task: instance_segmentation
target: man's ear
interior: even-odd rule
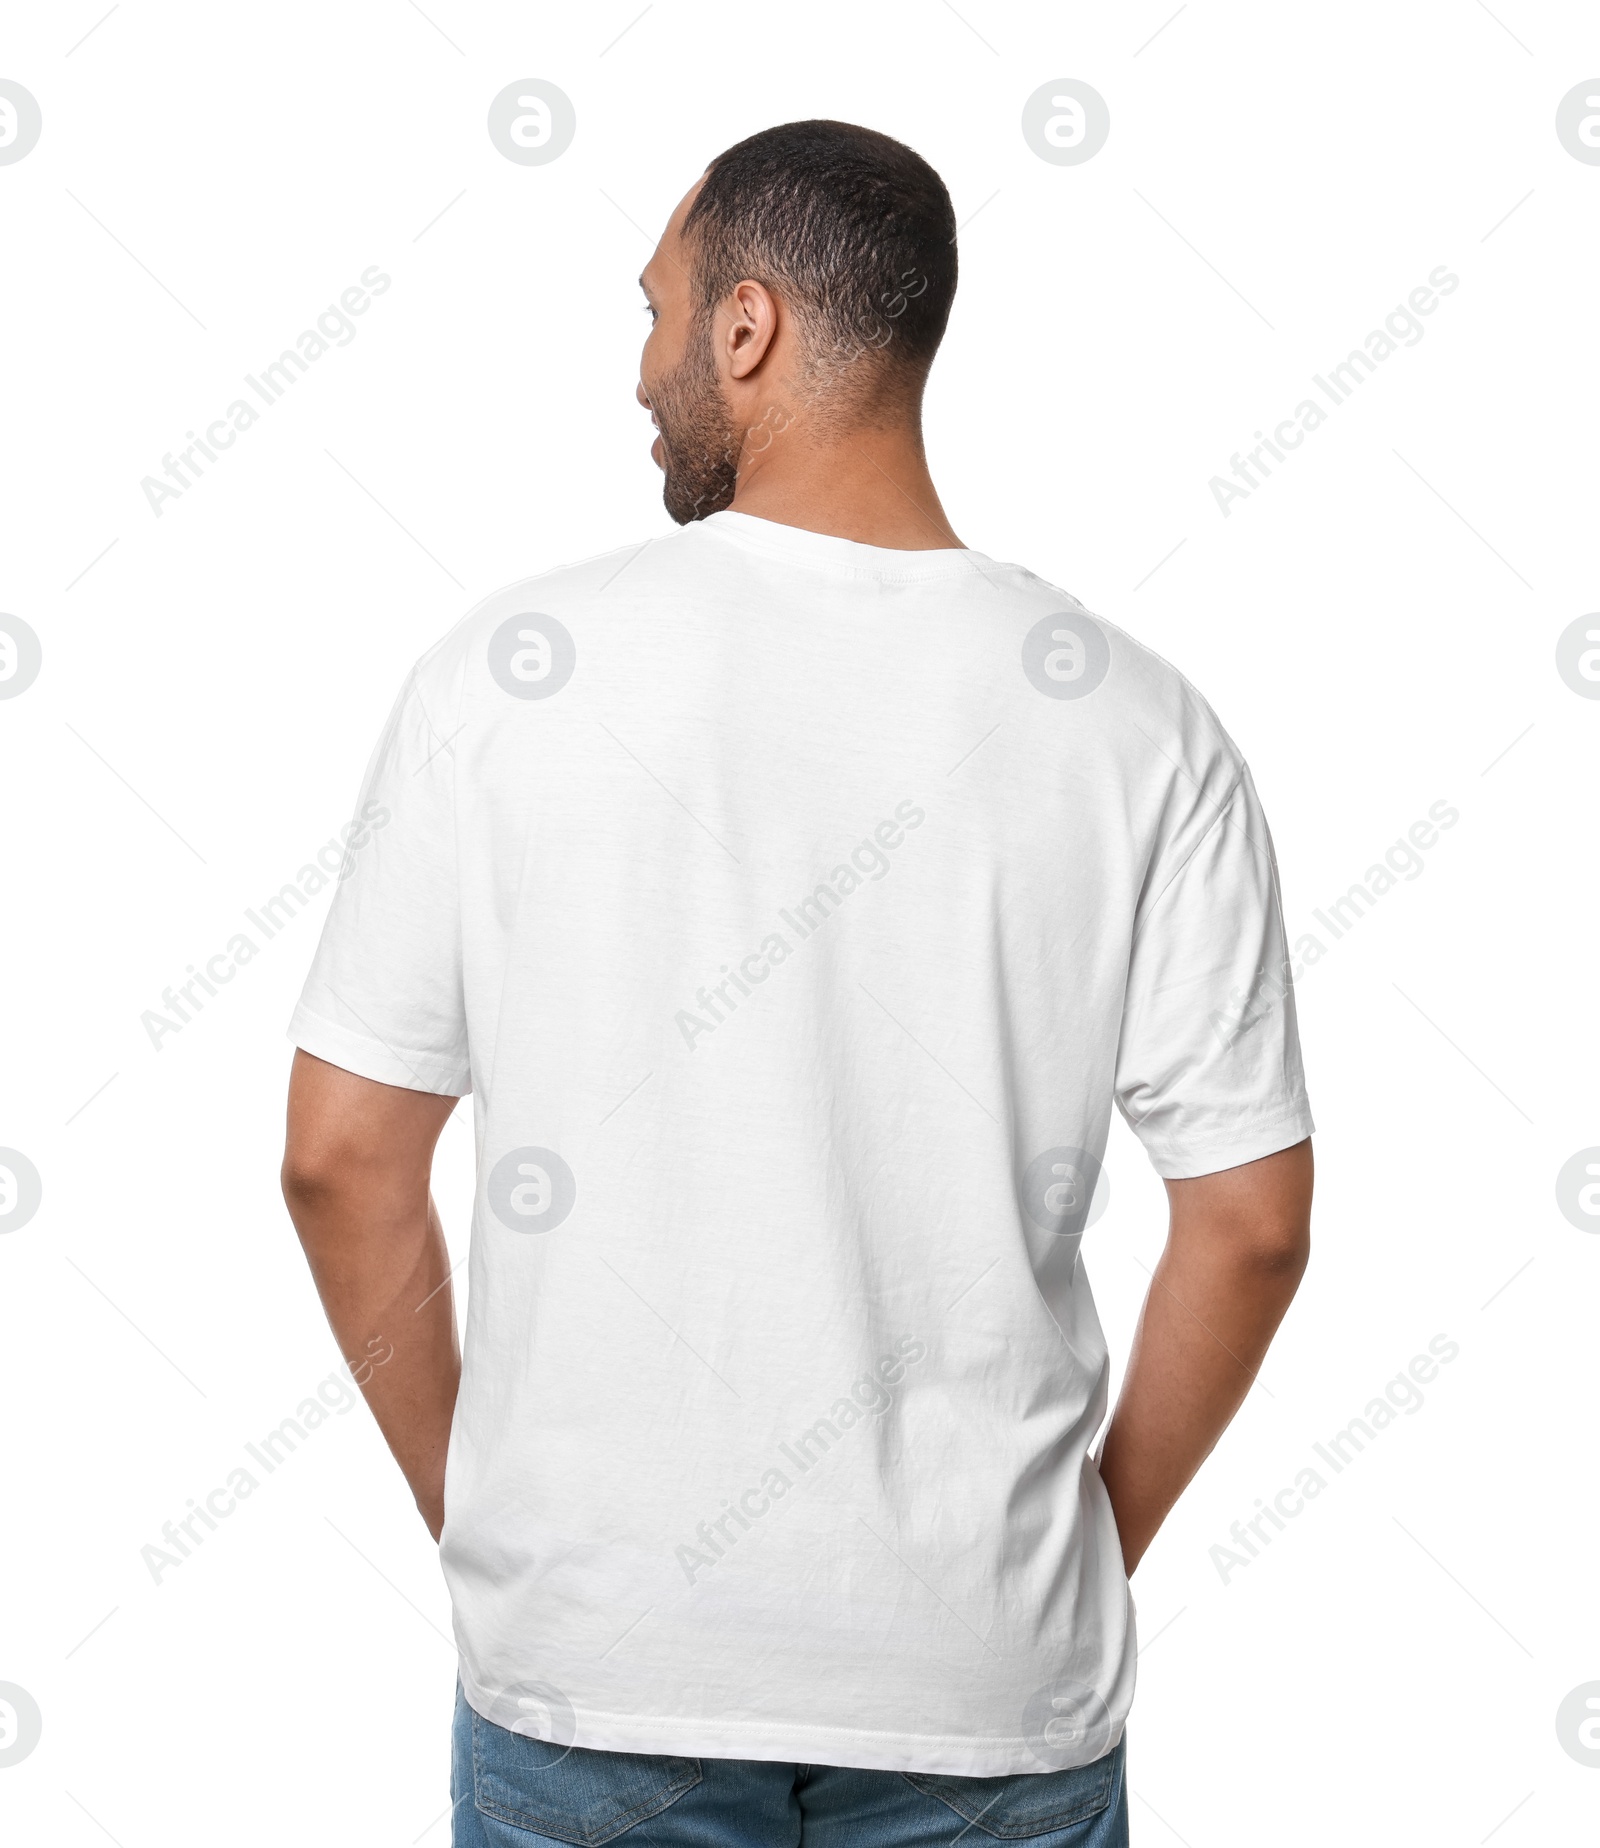
[[[744,380],[758,370],[775,342],[779,321],[777,300],[763,284],[747,279],[736,285],[725,305],[726,320],[719,316],[722,328],[721,343],[729,375],[734,380]]]

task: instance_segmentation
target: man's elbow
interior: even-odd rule
[[[1272,1184],[1254,1191],[1243,1204],[1238,1227],[1239,1242],[1249,1265],[1260,1274],[1296,1286],[1307,1268],[1311,1247],[1310,1227],[1313,1177],[1309,1140],[1259,1165]]]
[[[364,1152],[348,1142],[329,1135],[292,1135],[287,1139],[280,1174],[280,1185],[288,1210],[298,1226],[321,1209],[335,1205],[359,1187]]]
[[[280,1187],[303,1244],[338,1243],[357,1235],[360,1227],[389,1226],[427,1215],[432,1157],[437,1140],[457,1101],[455,1096],[398,1088],[348,1072],[299,1050],[291,1072]]]
[[[1244,1277],[1255,1278],[1292,1294],[1309,1261],[1313,1166],[1308,1140],[1268,1157],[1210,1175],[1168,1183],[1173,1208],[1172,1235],[1181,1243],[1206,1253],[1210,1262],[1225,1264]]]
[[[1242,1255],[1249,1268],[1258,1274],[1293,1287],[1298,1284],[1308,1266],[1311,1247],[1308,1215],[1271,1221],[1250,1228],[1241,1241]]]
[[[331,1197],[335,1189],[335,1176],[328,1162],[316,1151],[291,1143],[286,1148],[280,1170],[280,1184],[283,1197],[292,1217],[298,1222],[303,1215]]]

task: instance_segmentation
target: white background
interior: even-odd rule
[[[443,1844],[453,1651],[433,1549],[364,1409],[333,1419],[158,1586],[140,1556],[339,1363],[277,1192],[289,1013],[319,930],[320,900],[157,1052],[139,1021],[345,820],[369,749],[408,664],[480,596],[511,579],[665,529],[646,416],[631,397],[645,324],[634,280],[673,204],[716,151],[771,122],[834,115],[903,136],[941,170],[963,221],[961,292],[927,407],[933,474],[964,540],[1029,565],[1154,646],[1201,684],[1249,758],[1274,828],[1292,937],[1441,799],[1461,820],[1300,982],[1319,1171],[1315,1260],[1259,1385],[1135,1580],[1145,1649],[1130,1741],[1134,1839],[1142,1845],[1592,1843],[1600,1781],[1557,1743],[1558,1702],[1600,1672],[1594,1549],[1595,1276],[1600,1246],[1557,1210],[1557,1170],[1600,1136],[1594,1080],[1594,775],[1600,708],[1557,677],[1556,637],[1600,602],[1594,553],[1598,168],[1572,158],[1554,133],[1558,99],[1600,70],[1600,16],[1573,0],[1251,3],[1016,5],[598,6],[569,13],[461,0],[210,6],[92,0],[13,13],[0,64],[43,108],[39,146],[0,173],[5,386],[0,601],[43,639],[38,683],[0,706],[5,945],[0,1137],[42,1173],[43,1208],[0,1241],[1,1675],[39,1702],[43,1742],[0,1776],[0,1834],[19,1844]],[[159,518],[139,486],[373,263],[393,284],[334,349]],[[1208,485],[1441,263],[1461,286],[1271,478],[1223,516]],[[1439,1333],[1460,1355],[1271,1545],[1224,1582],[1211,1554]],[[1085,1256],[1119,1359],[1165,1229],[1162,1189],[1119,1123],[1108,1159],[1114,1198]],[[577,139],[553,165],[513,166],[487,138],[489,99],[527,76],[559,83],[577,107]],[[1110,104],[1111,139],[1087,165],[1049,166],[1021,138],[1025,98],[1062,75],[1092,83]],[[447,1129],[436,1189],[457,1256],[471,1198],[468,1125]]]

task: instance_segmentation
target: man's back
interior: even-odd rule
[[[385,1085],[475,1095],[479,1166],[465,1368],[452,1436],[443,1545],[471,1705],[507,1726],[540,1707],[554,1732],[603,1750],[786,1759],[983,1776],[1092,1762],[1119,1738],[1133,1683],[1131,1611],[1112,1511],[1087,1449],[1105,1413],[1106,1351],[1079,1257],[1115,1098],[1167,1178],[1214,1173],[1290,1147],[1309,1134],[1269,840],[1244,763],[1201,698],[1163,661],[1026,571],[959,548],[903,552],[724,511],[650,543],[517,584],[486,601],[418,664],[373,763],[351,862],[292,1033],[303,1050]]]

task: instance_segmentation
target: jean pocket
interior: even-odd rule
[[[989,1778],[900,1773],[912,1786],[946,1805],[979,1832],[999,1840],[1025,1840],[1085,1822],[1106,1812],[1115,1796],[1122,1745],[1089,1765],[1057,1771]]]
[[[584,1848],[601,1848],[643,1821],[662,1812],[702,1780],[701,1763],[693,1758],[616,1753],[563,1747],[508,1731],[474,1713],[472,1717],[473,1804],[483,1818]]]

